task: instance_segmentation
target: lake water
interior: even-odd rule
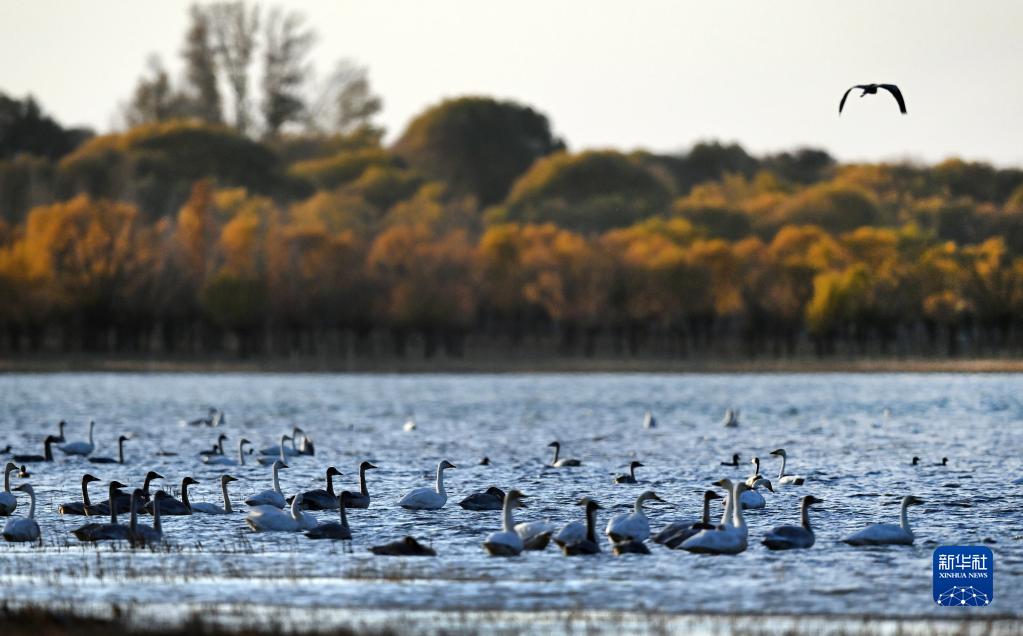
[[[44,547],[0,544],[0,582],[6,602],[80,607],[139,606],[164,619],[217,607],[245,616],[276,608],[319,626],[318,608],[388,611],[598,610],[661,613],[777,613],[940,617],[1023,615],[1023,487],[1010,484],[1023,475],[1023,381],[1015,375],[221,375],[52,374],[0,376],[0,446],[10,444],[19,452],[41,452],[41,439],[66,418],[68,440],[85,439],[88,419],[96,419],[97,455],[116,456],[116,436],[128,433],[126,465],[100,466],[56,453],[56,462],[31,465]],[[191,499],[221,503],[217,481],[224,468],[207,466],[196,455],[224,431],[231,456],[240,435],[268,447],[295,424],[315,438],[317,456],[297,458],[280,476],[285,493],[321,487],[326,466],[335,465],[344,473],[336,489],[356,489],[358,462],[368,458],[380,467],[368,474],[372,508],[349,511],[354,537],[350,548],[282,533],[252,534],[243,523],[245,496],[269,488],[269,469],[258,465],[226,469],[241,480],[231,487],[240,514],[165,518],[166,549],[133,551],[124,545],[80,545],[69,532],[84,520],[55,513],[60,502],[79,500],[82,472],[137,485],[150,468],[168,477],[164,487],[174,490],[185,474],[200,480]],[[674,505],[648,505],[651,527],[698,516],[701,494],[715,479],[748,475],[751,455],[763,457],[763,474],[776,477],[781,462],[767,454],[779,446],[789,450],[788,472],[807,475],[805,487],[778,487],[764,510],[747,512],[751,547],[739,556],[699,556],[652,546],[653,556],[614,557],[564,558],[555,546],[514,559],[487,558],[480,544],[487,533],[500,527],[500,512],[467,512],[456,505],[462,497],[490,485],[519,488],[531,497],[517,519],[565,523],[583,516],[574,502],[585,494],[605,505],[597,523],[629,510],[637,494],[649,488]],[[986,542],[995,551],[996,583],[994,606],[967,612],[935,607],[931,598],[931,552],[936,545]],[[838,539],[875,521],[897,522],[899,498],[911,492],[927,501],[909,513],[918,540],[913,547],[853,548]],[[811,493],[826,501],[813,510],[818,543],[810,550],[774,553],[758,543],[774,525],[798,522],[798,497]],[[402,492],[431,483],[440,458],[459,466],[445,475],[450,500],[441,512],[409,512],[395,505]],[[433,544],[437,558],[403,559],[373,556],[367,548],[409,534]],[[228,417],[221,429],[184,427],[178,420],[203,416],[208,406],[221,407]],[[584,465],[574,469],[545,468],[554,438]],[[643,461],[637,486],[611,483],[633,458]],[[741,425],[733,429],[719,425],[725,408],[741,409]],[[734,452],[743,456],[740,469],[720,466]],[[657,416],[657,428],[641,427],[647,408]],[[414,432],[402,430],[410,416],[418,423]],[[177,457],[155,456],[157,450],[178,451]],[[947,455],[949,467],[933,465]],[[106,498],[99,483],[93,497]]]

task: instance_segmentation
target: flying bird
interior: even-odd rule
[[[839,110],[839,114],[841,114],[848,95],[852,90],[857,88],[862,90],[860,97],[870,94],[876,94],[879,88],[883,88],[890,92],[896,100],[902,114],[906,114],[907,110],[903,96],[899,88],[893,84],[865,84],[863,85],[856,85],[848,89],[844,94],[840,102]]]

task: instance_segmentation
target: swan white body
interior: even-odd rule
[[[245,500],[246,505],[251,506],[270,506],[283,509],[287,502],[281,490],[279,482],[279,470],[288,468],[289,467],[278,459],[272,466],[272,489],[261,492]]]
[[[526,550],[544,550],[548,544],[552,535],[557,529],[553,524],[546,520],[542,521],[527,522],[516,524],[514,528],[521,539]]]
[[[36,503],[36,497],[32,486],[28,484],[22,484],[16,488],[16,490],[26,492],[30,498],[30,506],[27,518],[12,518],[8,520],[4,527],[2,534],[3,538],[9,542],[30,542],[39,540],[40,536],[40,530],[38,525],[34,518]]]
[[[11,492],[10,485],[10,473],[18,470],[18,466],[10,462],[6,464],[4,472],[4,488],[0,495],[0,516],[8,516],[16,510],[17,506],[17,497]]]
[[[552,539],[559,545],[565,545],[581,541],[586,538],[586,526],[584,521],[576,520],[568,523],[553,535]]]
[[[737,410],[727,409],[721,423],[725,427],[731,428],[738,427],[739,423],[739,411]]]
[[[605,534],[615,543],[626,541],[645,541],[650,535],[649,521],[643,509],[644,501],[663,501],[652,491],[645,491],[636,500],[633,513],[618,515],[611,518],[605,530]]]
[[[67,455],[87,456],[93,452],[95,448],[94,439],[94,431],[95,425],[94,421],[90,421],[89,428],[89,436],[88,441],[78,441],[65,444],[58,446],[58,449]]]
[[[783,485],[804,485],[806,480],[805,477],[796,475],[787,475],[785,471],[787,459],[787,454],[785,449],[778,449],[770,453],[774,455],[782,457],[782,463],[776,483]]]
[[[801,525],[797,526],[789,525],[775,527],[762,539],[762,544],[772,550],[795,549],[805,549],[813,546],[815,542],[815,536],[811,527],[808,514],[809,506],[823,501],[809,495],[802,498],[800,507]]]
[[[504,497],[502,530],[489,534],[482,545],[491,556],[517,556],[524,550],[524,542],[516,531],[513,516],[513,510],[517,507],[523,507],[521,500],[526,496],[517,490],[511,490]]]
[[[251,510],[246,518],[246,522],[253,531],[260,532],[296,532],[313,529],[318,525],[316,520],[313,516],[302,511],[301,506],[302,497],[299,493],[293,498],[290,513],[271,506],[256,506]]]
[[[296,456],[302,454],[296,447],[295,440],[299,435],[303,433],[302,429],[294,426],[292,436],[283,435],[280,445],[271,446],[264,448],[259,451],[259,455],[268,456],[273,459],[277,455],[292,456]],[[291,440],[291,446],[285,446],[284,441]]]
[[[765,486],[773,492],[773,488],[770,481],[762,478],[757,478],[751,484],[747,484],[750,488],[744,491],[740,497],[740,501],[743,509],[762,509],[766,507],[766,500],[762,494],[755,489],[761,486]]]
[[[401,507],[412,510],[437,510],[442,508],[447,500],[447,494],[444,487],[443,470],[456,467],[445,459],[438,464],[436,475],[436,483],[434,488],[426,487],[414,489],[402,497],[398,502]]]
[[[726,505],[726,515],[731,515],[731,522],[723,524],[716,529],[704,530],[683,542],[679,548],[692,552],[711,554],[737,554],[746,550],[748,543],[748,531],[742,513],[742,506],[730,503],[741,499],[741,495],[749,487],[744,483],[739,483],[732,485],[728,482],[731,487],[731,492]]]
[[[193,513],[221,515],[234,513],[233,512],[228,491],[228,483],[237,480],[228,474],[221,477],[221,485],[224,508],[214,504],[206,502],[192,503],[191,508]]]
[[[924,501],[913,496],[905,496],[902,501],[900,512],[900,524],[873,524],[862,530],[843,539],[843,542],[856,546],[873,545],[913,545],[915,538],[908,521],[908,506],[920,504]]]
[[[202,461],[209,465],[240,466],[245,466],[244,449],[244,445],[250,443],[246,438],[240,438],[238,445],[237,461],[222,454],[218,455],[206,455],[202,456]]]
[[[299,453],[293,447],[289,449],[284,445],[286,441],[291,440],[293,446],[293,437],[286,435],[282,435],[279,446],[275,448],[278,456],[276,458],[271,455],[263,455],[257,458],[258,463],[262,465],[271,465],[277,461],[286,462],[287,451],[290,450],[294,451],[293,455],[297,455]]]

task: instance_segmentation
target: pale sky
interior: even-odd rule
[[[737,141],[756,154],[807,145],[825,148],[843,160],[940,160],[951,155],[1023,167],[1023,36],[1023,2],[1016,0],[957,1],[933,0],[723,2],[556,0],[374,0],[354,1],[291,0],[277,3],[304,12],[321,35],[312,60],[323,75],[339,57],[352,57],[370,68],[371,83],[385,100],[381,121],[392,139],[415,113],[446,97],[477,93],[515,99],[543,111],[572,149],[604,147],[674,151],[706,139]],[[109,130],[121,102],[127,100],[150,52],[159,54],[173,74],[181,73],[180,53],[189,3],[181,0],[0,0],[0,90],[19,97],[31,92],[58,121]],[[890,96],[851,97],[840,119],[836,105],[847,86],[869,82],[892,82],[902,87],[910,115],[902,117]]]

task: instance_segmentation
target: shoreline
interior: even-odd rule
[[[285,632],[294,636],[341,636],[407,634],[495,634],[604,633],[666,634],[670,633],[786,635],[830,633],[846,635],[903,634],[979,635],[984,634],[1023,634],[1023,624],[1012,614],[983,614],[974,612],[951,616],[889,616],[870,614],[759,614],[750,612],[664,613],[634,610],[401,610],[357,610],[338,608],[316,608],[316,624],[309,624],[308,608],[249,608],[237,606],[186,612],[171,620],[150,608],[132,609],[119,606],[82,611],[33,605],[12,607],[0,605],[0,623],[6,636],[58,636],[120,634],[135,636],[268,636]]]
[[[1001,358],[939,359],[927,358],[820,358],[812,357],[743,359],[727,358],[702,358],[680,359],[652,358],[520,357],[477,357],[395,358],[391,357],[342,359],[311,357],[283,358],[276,357],[240,358],[229,356],[190,356],[184,357],[120,356],[78,354],[65,356],[51,354],[21,355],[0,357],[0,374],[25,373],[99,372],[118,373],[337,373],[368,374],[451,374],[613,373],[728,374],[865,373],[1023,373],[1023,359]]]

